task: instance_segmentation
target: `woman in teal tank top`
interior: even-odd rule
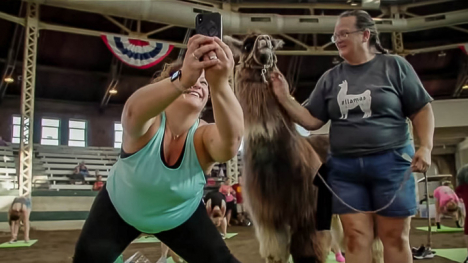
[[[121,156],[112,168],[106,184],[96,198],[86,221],[75,249],[74,263],[113,263],[131,242],[142,233],[153,234],[176,253],[190,263],[229,263],[239,262],[230,252],[216,228],[209,218],[202,200],[205,181],[204,174],[209,173],[216,162],[225,162],[237,155],[243,133],[243,117],[241,108],[228,82],[234,66],[233,56],[229,47],[217,38],[195,35],[189,40],[185,57],[183,62],[170,65],[152,83],[137,90],[126,102],[122,116],[122,123],[124,130]],[[198,119],[208,100],[211,93],[215,124],[209,124]]]

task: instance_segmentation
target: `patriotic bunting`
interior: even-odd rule
[[[128,65],[136,68],[145,69],[154,66],[163,60],[172,50],[174,46],[164,43],[129,38],[124,36],[108,35],[103,34],[101,37],[109,49],[119,60]]]

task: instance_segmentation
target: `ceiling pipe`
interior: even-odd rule
[[[228,10],[218,9],[180,1],[157,1],[153,0],[131,1],[125,1],[103,0],[99,1],[79,0],[27,0],[52,6],[126,18],[168,24],[188,28],[194,28],[196,15],[201,12],[220,12],[223,17],[223,29],[225,34],[246,34],[252,29],[258,29],[270,34],[311,33],[332,33],[338,16],[283,15],[271,14],[253,14],[239,13]],[[404,19],[384,19],[374,18],[380,32],[409,32],[468,23],[468,9],[458,11]]]

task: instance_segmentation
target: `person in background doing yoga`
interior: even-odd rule
[[[228,46],[219,39],[196,34],[188,41],[186,53],[182,63],[177,62],[167,66],[153,82],[135,91],[126,102],[122,113],[123,141],[120,157],[111,169],[107,182],[96,197],[75,248],[74,263],[113,263],[133,240],[142,233],[153,234],[182,258],[191,263],[235,263],[239,262],[232,254],[209,217],[202,199],[206,182],[205,177],[216,163],[224,163],[237,155],[244,129],[244,121],[241,107],[229,83],[234,67],[234,61],[232,53]],[[215,123],[209,124],[199,119],[210,95]]]
[[[458,185],[455,191],[458,196],[463,200],[465,206],[465,210],[464,217],[465,215],[464,228],[464,234],[465,244],[468,250],[468,220],[466,216],[466,207],[468,203],[468,164],[466,164],[458,171],[457,175]],[[463,263],[468,263],[468,255],[467,257]]]
[[[29,242],[29,238],[30,224],[29,219],[31,211],[31,199],[28,197],[18,197],[13,200],[11,207],[8,212],[8,221],[10,226],[12,238],[11,237],[10,243],[17,242],[17,239],[20,226],[20,222],[23,222],[24,226],[24,238],[25,242]]]
[[[221,227],[221,233],[224,239],[226,237],[227,231],[226,207],[226,198],[223,193],[217,192],[209,192],[204,198],[207,212],[210,218],[216,227]]]
[[[461,228],[461,227],[458,221],[458,213],[460,208],[459,206],[460,200],[455,192],[449,185],[451,185],[450,182],[445,182],[442,186],[437,187],[434,191],[435,204],[436,216],[436,220],[437,228],[441,230],[440,222],[442,215],[447,215],[451,216],[455,219],[457,227]]]

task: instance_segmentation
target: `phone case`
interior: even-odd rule
[[[205,13],[201,14],[196,15],[196,32],[197,34],[201,34],[207,36],[215,36],[221,39],[222,39],[222,17],[220,13]]]

